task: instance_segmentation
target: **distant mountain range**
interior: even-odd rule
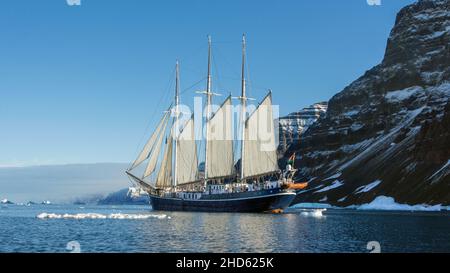
[[[322,116],[304,132],[300,142],[293,137],[282,161],[295,152],[297,156],[296,166],[299,170],[298,179],[310,181],[310,187],[297,197],[296,202],[325,202],[340,206],[369,203],[379,196],[393,197],[397,202],[411,204],[450,204],[450,0],[420,0],[416,3],[405,7],[398,13],[395,24],[388,39],[385,56],[381,63],[367,72],[329,100],[326,114]],[[295,133],[299,131],[294,125],[284,126],[284,134]]]
[[[0,198],[7,198],[16,203],[25,203],[31,200],[48,200],[54,203],[71,203],[81,196],[95,197],[104,196],[109,193],[130,186],[130,184],[124,172],[127,168],[129,164],[119,163],[100,163],[96,164],[81,164],[16,167],[0,168]]]

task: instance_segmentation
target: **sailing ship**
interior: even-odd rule
[[[294,184],[292,180],[295,170],[290,169],[283,172],[279,169],[275,141],[275,132],[272,108],[272,95],[271,90],[251,114],[246,113],[247,101],[251,99],[246,96],[246,77],[245,73],[246,49],[245,35],[243,35],[242,46],[241,96],[237,97],[240,102],[240,117],[239,140],[234,140],[233,134],[238,135],[233,130],[232,96],[227,97],[218,110],[212,113],[211,109],[212,97],[217,94],[212,92],[211,67],[211,37],[208,35],[208,62],[206,84],[206,91],[199,92],[206,96],[205,138],[204,162],[199,166],[198,146],[195,137],[194,115],[180,125],[180,103],[179,62],[176,63],[175,95],[173,104],[164,113],[155,130],[137,158],[126,171],[133,182],[148,193],[154,210],[221,212],[280,212],[289,206],[295,197],[297,190],[304,188],[306,184]],[[143,176],[134,175],[132,171],[147,160],[147,164]],[[240,141],[240,159],[235,162],[234,143]],[[268,132],[270,136],[263,139],[259,136]]]

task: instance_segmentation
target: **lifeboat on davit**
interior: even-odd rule
[[[287,189],[298,190],[302,190],[306,188],[308,185],[308,183],[306,182],[303,182],[299,183],[289,183],[282,185]]]

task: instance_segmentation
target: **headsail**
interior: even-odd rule
[[[158,174],[156,181],[156,187],[160,188],[169,187],[171,186],[172,178],[172,163],[173,141],[173,137],[172,133],[171,133],[167,140],[165,147],[165,151]]]
[[[165,139],[165,133],[168,122],[167,118],[164,123],[164,125],[157,139],[158,139],[156,146],[152,150],[146,169],[144,173],[143,178],[145,178],[149,176],[155,171],[157,163],[159,158],[163,140]]]
[[[232,115],[232,106],[231,97],[228,97],[219,109],[215,113],[209,121],[207,126],[209,126],[208,130],[207,145],[208,161],[207,168],[208,178],[228,177],[234,174],[233,144]]]
[[[130,168],[130,170],[135,168],[148,158],[150,154],[154,148],[158,138],[164,125],[167,121],[169,114],[166,112],[163,116],[163,117],[159,123],[156,130],[155,130],[150,138],[139,155]]]
[[[273,117],[272,102],[271,93],[269,93],[257,108],[245,122],[245,143],[244,147],[245,159],[243,163],[243,177],[252,177],[278,171],[278,168],[275,139],[275,131]]]
[[[179,135],[177,142],[178,155],[176,159],[177,176],[176,179],[178,185],[194,182],[197,178],[198,161],[197,154],[197,148],[195,138],[194,119],[193,115],[190,120],[185,124],[185,126]]]

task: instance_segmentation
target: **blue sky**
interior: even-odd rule
[[[225,1],[187,0],[174,1],[116,0],[82,0],[82,6],[68,6],[65,0],[6,0],[1,3],[0,22],[0,166],[109,162],[129,162],[134,159],[143,140],[172,96],[171,82],[176,58],[181,60],[182,100],[190,102],[195,91],[204,88],[204,83],[188,88],[204,78],[206,67],[207,34],[212,34],[214,46],[214,78],[213,87],[217,92],[239,94],[240,41],[242,33],[247,33],[250,82],[250,95],[261,99],[268,88],[273,89],[274,102],[280,105],[281,114],[286,114],[318,101],[327,100],[382,59],[387,39],[398,11],[413,0],[382,0],[382,6],[369,6],[365,0],[317,1],[229,0]]]

